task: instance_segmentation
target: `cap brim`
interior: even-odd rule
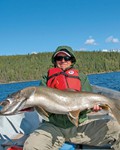
[[[63,53],[70,57],[72,56],[68,53],[64,51],[58,51],[60,52],[56,52],[54,55],[54,58],[57,54],[62,53]]]

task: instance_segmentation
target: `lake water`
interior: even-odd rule
[[[96,85],[97,85],[105,87],[119,91],[120,91],[120,72],[113,72],[109,73],[95,74],[88,75],[88,77],[90,81],[91,84]],[[28,82],[20,82],[14,83],[4,84],[0,84],[0,101],[4,100],[7,96],[7,95],[22,89],[26,87],[33,86],[39,86],[40,82],[41,81],[30,81]]]
[[[120,72],[111,72],[109,73],[95,74],[89,75],[88,77],[90,81],[90,83],[94,85],[98,85],[104,87],[112,89],[119,91],[120,91]]]

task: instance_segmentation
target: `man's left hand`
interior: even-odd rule
[[[96,112],[101,110],[102,108],[98,105],[94,105],[93,110],[94,111]]]

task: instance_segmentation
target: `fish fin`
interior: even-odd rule
[[[109,110],[110,106],[106,104],[104,105],[100,105],[101,108],[105,110]]]
[[[36,111],[39,113],[41,117],[43,117],[44,120],[49,121],[49,115],[47,111],[43,108],[39,106],[35,107]]]
[[[120,101],[115,100],[114,103],[113,102],[110,108],[114,116],[120,125]]]
[[[68,115],[69,120],[76,126],[78,126],[78,122],[80,111],[81,110],[77,110],[75,111],[70,111]]]

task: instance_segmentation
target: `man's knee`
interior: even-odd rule
[[[46,150],[45,149],[47,150],[48,148],[51,149],[52,145],[52,137],[50,133],[48,133],[45,131],[40,130],[39,132],[36,131],[30,135],[26,141],[25,141],[23,150],[34,150],[38,149],[39,150],[44,150],[42,149]]]

